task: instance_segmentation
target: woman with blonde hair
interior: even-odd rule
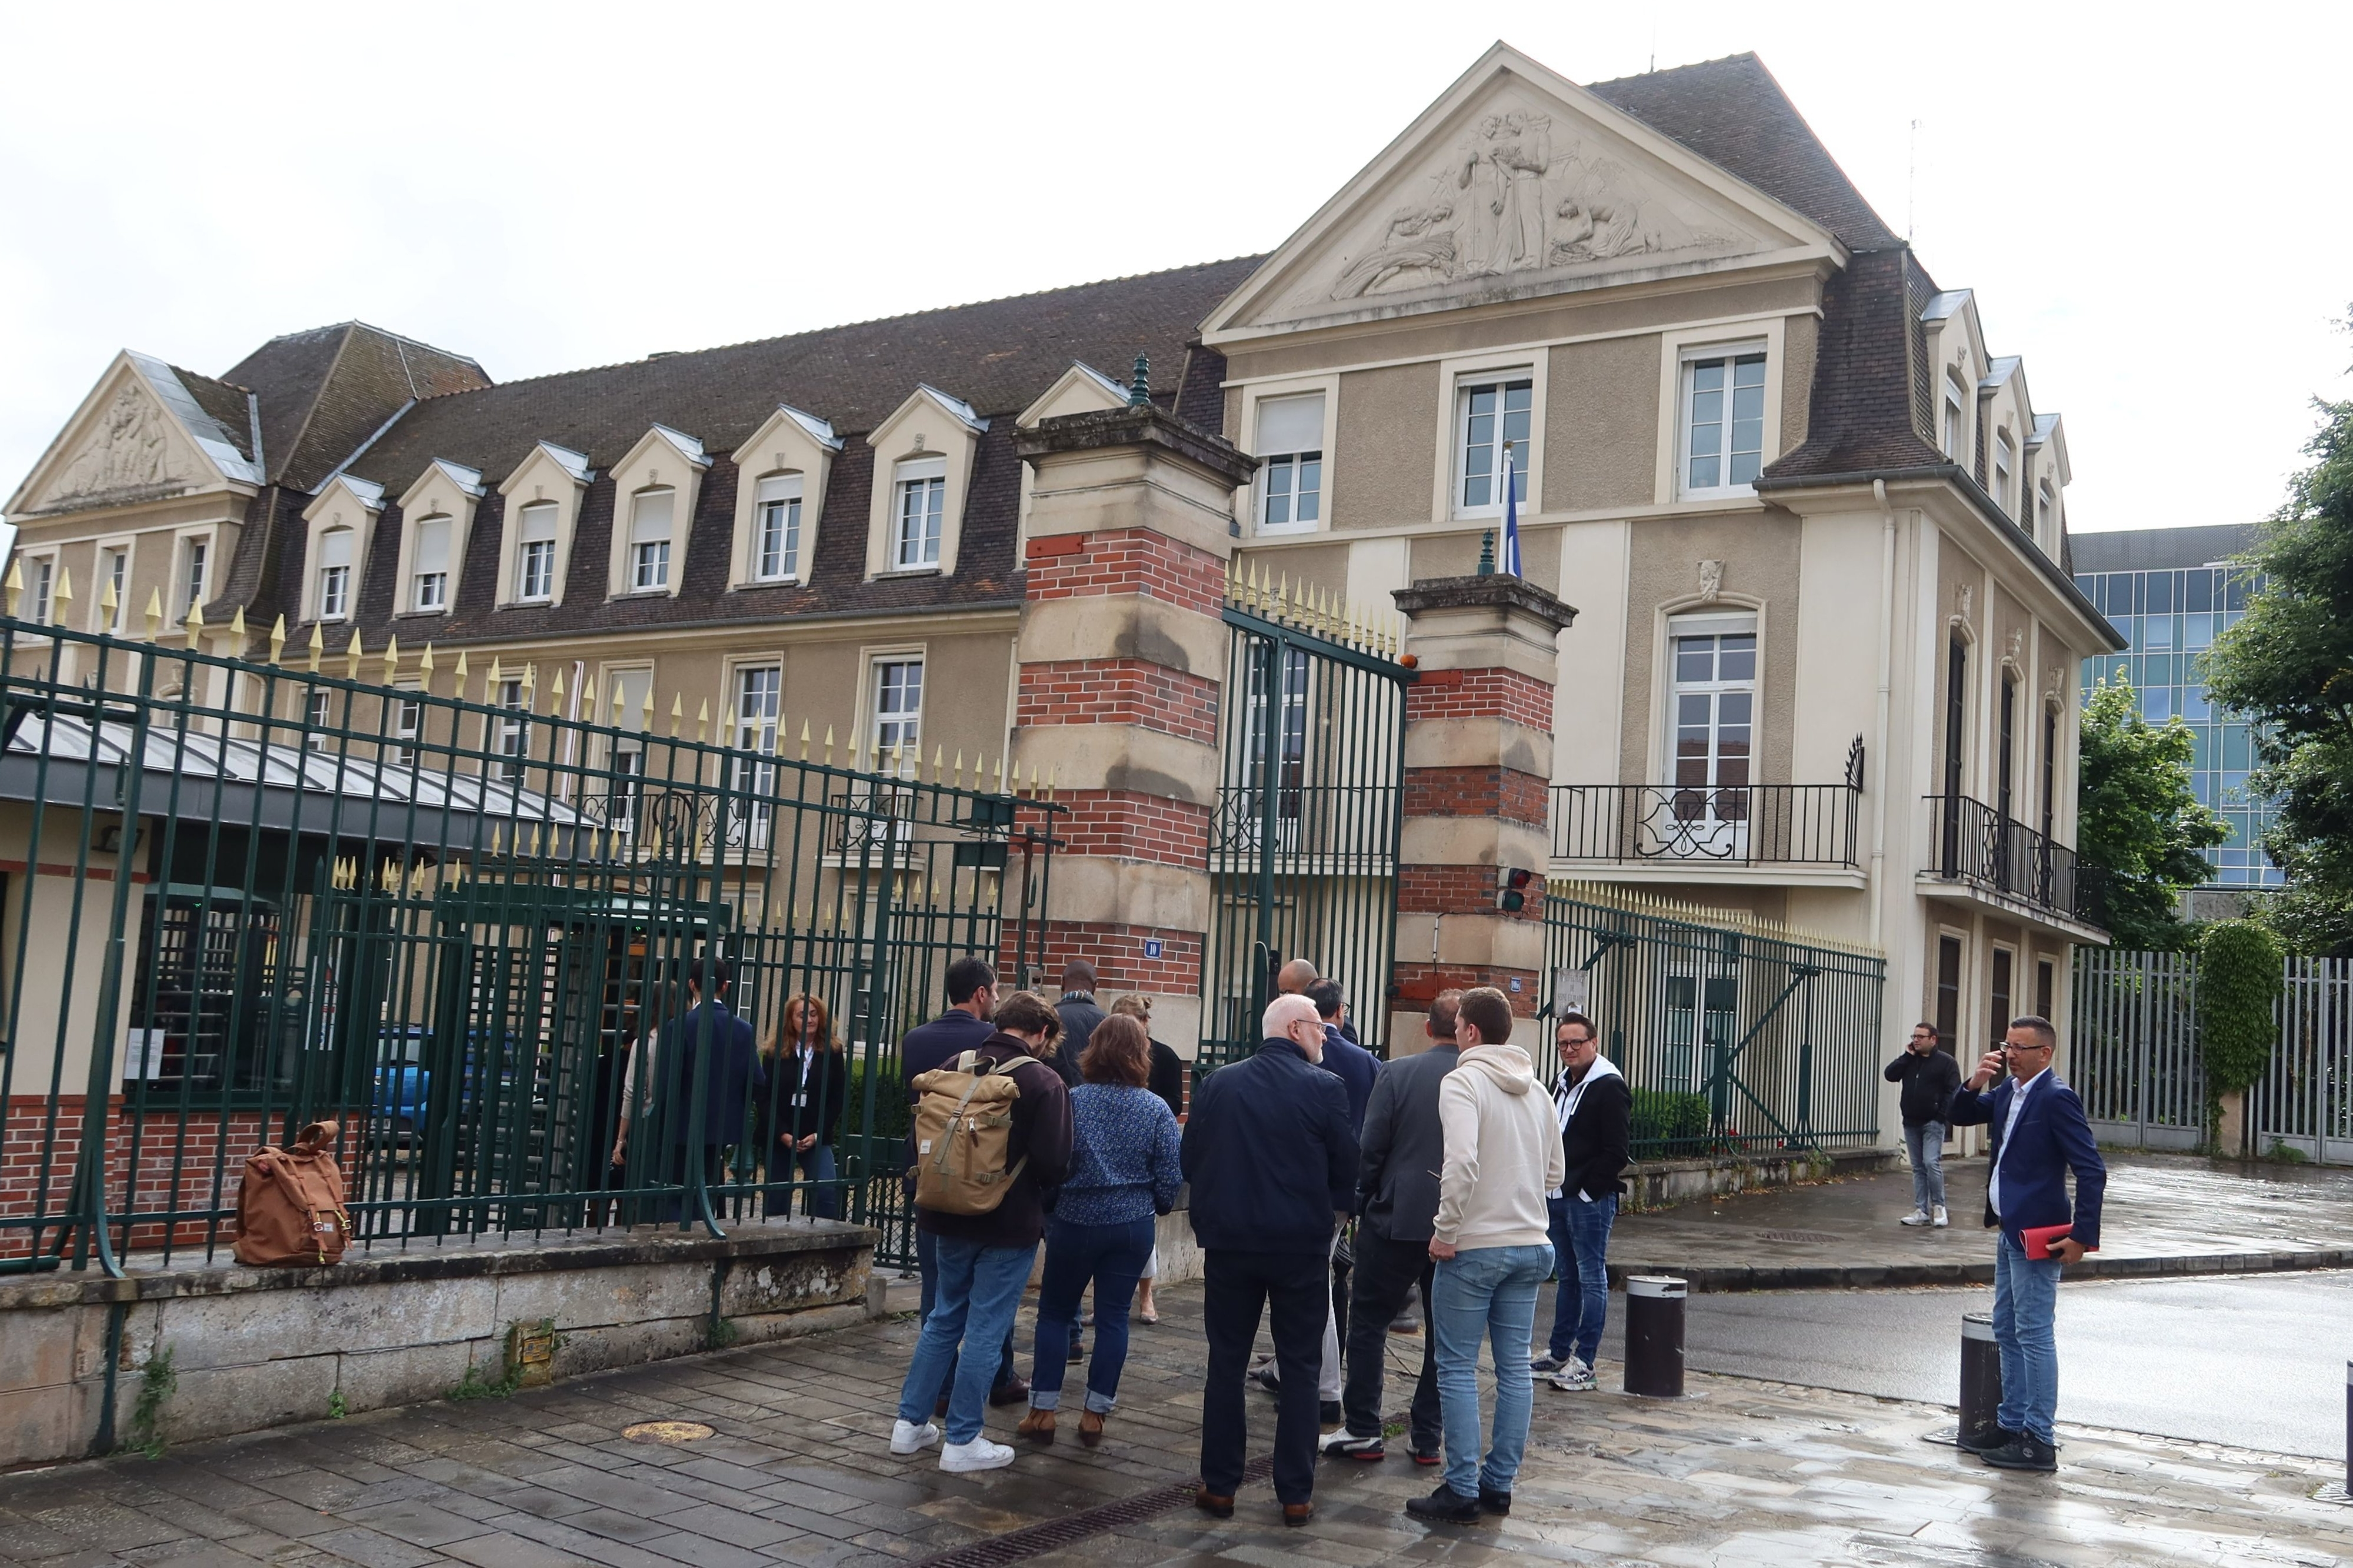
[[[759,1106],[761,1139],[766,1167],[765,1211],[772,1217],[789,1214],[797,1165],[800,1181],[815,1184],[807,1187],[803,1213],[829,1220],[839,1217],[839,1192],[834,1149],[849,1093],[849,1073],[842,1045],[830,1027],[830,1013],[823,1000],[806,993],[791,997],[760,1047],[770,1089]]]

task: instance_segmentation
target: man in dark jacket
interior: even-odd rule
[[[733,979],[729,961],[713,952],[693,960],[688,978],[690,1011],[664,1026],[657,1056],[658,1071],[675,1073],[670,1079],[681,1092],[668,1098],[673,1109],[665,1121],[671,1179],[688,1185],[699,1162],[703,1186],[714,1194],[725,1178],[725,1150],[747,1142],[749,1109],[766,1085],[751,1024],[732,1015],[725,1001]],[[696,1203],[683,1194],[669,1211],[673,1219],[695,1214]]]
[[[1906,1048],[1883,1071],[1885,1081],[1901,1084],[1900,1112],[1913,1179],[1915,1210],[1898,1222],[1908,1226],[1929,1225],[1941,1229],[1948,1224],[1941,1156],[1947,1134],[1946,1114],[1961,1079],[1953,1055],[1939,1048],[1939,1032],[1932,1023],[1915,1024]]]
[[[902,1081],[911,1111],[918,1097],[913,1087],[913,1079],[979,1046],[997,1033],[991,1022],[997,1002],[997,977],[991,966],[979,958],[966,957],[951,962],[945,973],[947,1009],[936,1019],[911,1030],[901,1041],[900,1055]],[[1008,1327],[992,1382],[989,1403],[1001,1406],[1027,1403],[1029,1383],[1016,1373],[1011,1331]],[[936,1244],[933,1234],[918,1226],[915,1237],[920,1277],[919,1315],[927,1318],[934,1307],[937,1287]],[[937,1413],[945,1415],[955,1369],[950,1367],[938,1397]],[[902,1167],[912,1172],[915,1153],[910,1142]]]
[[[1380,1060],[1344,1031],[1345,1010],[1344,992],[1338,984],[1325,978],[1310,986],[1305,994],[1314,1005],[1327,1038],[1322,1066],[1342,1080],[1347,1090],[1351,1127],[1360,1135],[1372,1090],[1383,1068]]]
[[[1362,1132],[1356,1197],[1358,1217],[1346,1352],[1345,1426],[1323,1439],[1324,1453],[1374,1462],[1385,1458],[1382,1402],[1388,1330],[1419,1279],[1426,1304],[1433,1273],[1428,1249],[1438,1204],[1438,1174],[1444,1150],[1439,1110],[1439,1086],[1460,1060],[1457,1031],[1460,990],[1447,990],[1433,999],[1426,1017],[1429,1048],[1387,1065],[1374,1087]],[[1411,1405],[1409,1441],[1415,1463],[1433,1466],[1442,1461],[1440,1410],[1435,1373],[1434,1347],[1425,1308],[1421,1366]]]
[[[1328,1262],[1334,1228],[1352,1206],[1358,1155],[1342,1083],[1320,1067],[1324,1034],[1312,1003],[1282,995],[1267,1005],[1262,1020],[1263,1043],[1254,1056],[1210,1073],[1196,1089],[1181,1143],[1180,1167],[1191,1188],[1190,1224],[1205,1256],[1204,1316],[1209,1345],[1203,1408],[1199,1509],[1216,1517],[1229,1517],[1245,1463],[1244,1373],[1261,1319],[1271,1308],[1281,1391],[1273,1460],[1273,1484],[1287,1524],[1303,1525],[1311,1518],[1318,1422],[1316,1385],[1322,1332],[1329,1312]]]
[[[2051,1070],[2056,1045],[2055,1029],[2041,1016],[2026,1016],[2009,1024],[2004,1047],[1987,1055],[1952,1101],[1948,1118],[1954,1125],[1989,1125],[1993,1133],[1985,1226],[1998,1228],[1993,1326],[2000,1354],[2002,1396],[1993,1433],[1961,1440],[1991,1468],[2045,1472],[2056,1469],[2053,1432],[2058,1375],[2053,1323],[2060,1270],[2097,1248],[2106,1173],[2077,1093]],[[2067,1233],[2047,1242],[2048,1257],[2032,1258],[2025,1233],[2062,1226]],[[2069,1203],[2065,1179],[2071,1168],[2075,1177],[2074,1203]]]
[[[1079,1062],[1095,1027],[1107,1016],[1093,995],[1097,979],[1093,965],[1082,958],[1067,963],[1061,975],[1061,994],[1056,1005],[1063,1032],[1050,1063],[1063,1078],[1067,1086],[1076,1088],[1082,1080]]]
[[[1550,1373],[1552,1386],[1565,1392],[1591,1391],[1598,1385],[1591,1367],[1603,1332],[1608,1305],[1607,1249],[1630,1145],[1631,1096],[1624,1077],[1598,1049],[1598,1027],[1581,1013],[1564,1013],[1554,1026],[1562,1068],[1554,1086],[1555,1108],[1563,1140],[1566,1173],[1560,1193],[1546,1195],[1557,1279],[1548,1352],[1532,1361],[1532,1370]]]
[[[958,1363],[959,1346],[998,1347],[1009,1332],[1033,1268],[1045,1221],[1041,1193],[1062,1181],[1071,1162],[1072,1136],[1069,1091],[1039,1057],[1060,1028],[1045,1003],[1018,994],[996,1009],[997,1032],[973,1051],[976,1063],[1010,1064],[1017,1092],[1011,1110],[1006,1168],[1016,1171],[993,1210],[977,1215],[917,1208],[917,1229],[934,1237],[936,1293],[905,1379],[890,1449],[907,1456],[941,1440],[941,1430],[929,1420],[941,1382],[955,1368],[940,1468],[954,1474],[997,1468],[1012,1462],[1013,1450],[983,1436],[987,1375],[978,1360]]]

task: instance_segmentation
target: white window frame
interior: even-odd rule
[[[776,768],[775,762],[782,735],[782,662],[776,658],[747,658],[733,665],[730,671],[725,743],[741,755],[729,758],[732,789],[744,792],[749,798],[730,798],[729,847],[748,852],[766,849],[773,822]]]
[[[1666,617],[1662,651],[1662,707],[1657,771],[1661,781],[1655,809],[1645,812],[1641,828],[1644,854],[1719,860],[1742,855],[1755,811],[1762,711],[1763,660],[1762,616],[1752,609],[1674,614]],[[1678,645],[1682,638],[1746,637],[1751,639],[1751,668],[1748,678],[1686,682],[1681,677]],[[1681,776],[1682,699],[1688,694],[1711,698],[1706,779],[1686,783]],[[1731,784],[1722,779],[1723,696],[1747,696],[1746,777]]]
[[[1944,377],[1942,424],[1940,428],[1941,445],[1948,461],[1967,467],[1964,451],[1968,444],[1967,416],[1968,400],[1963,387],[1954,372],[1948,368]]]
[[[1754,479],[1734,482],[1730,476],[1742,449],[1735,445],[1740,422],[1736,416],[1739,375],[1744,365],[1757,365],[1757,465],[1759,470],[1776,456],[1772,426],[1774,360],[1769,342],[1759,341],[1684,347],[1679,354],[1675,402],[1676,436],[1675,493],[1681,499],[1725,499],[1754,496]],[[1696,453],[1694,444],[1699,427],[1694,416],[1701,368],[1721,363],[1725,382],[1716,394],[1724,400],[1710,427],[1718,433],[1713,454]],[[1692,483],[1692,466],[1696,458],[1712,455],[1718,465],[1719,483],[1705,485]]]
[[[626,594],[666,594],[671,591],[672,548],[680,527],[678,515],[681,494],[678,487],[656,484],[640,489],[628,496]],[[669,497],[670,516],[663,539],[641,541],[638,536],[640,505],[658,494]]]
[[[401,683],[394,689],[399,695],[394,698],[388,726],[387,763],[392,766],[412,768],[417,765],[423,731],[426,705],[422,689],[412,683]]]
[[[747,581],[765,586],[797,581],[804,539],[804,499],[807,482],[800,473],[765,475],[756,480],[753,510]],[[776,537],[773,561],[768,548],[772,531]]]
[[[1269,535],[1312,533],[1327,526],[1330,466],[1328,457],[1333,415],[1333,392],[1319,386],[1283,392],[1269,391],[1251,400],[1248,413],[1253,454],[1261,459],[1255,488],[1254,531]],[[1314,445],[1278,450],[1265,446],[1260,438],[1268,406],[1315,399],[1317,433]],[[1282,496],[1286,516],[1279,521],[1274,518],[1278,475],[1283,477]],[[1314,516],[1301,518],[1300,498],[1312,495]],[[1313,467],[1313,488],[1303,487],[1299,480]]]
[[[1499,482],[1504,445],[1512,443],[1515,489],[1523,492],[1518,511],[1524,520],[1534,510],[1538,493],[1532,480],[1534,453],[1541,431],[1542,407],[1539,381],[1533,366],[1524,365],[1457,374],[1452,384],[1448,492],[1451,514],[1457,518],[1501,517],[1505,510]],[[1528,403],[1525,437],[1514,440],[1508,435],[1509,415],[1501,405],[1492,416],[1498,423],[1484,448],[1491,455],[1485,474],[1475,477],[1470,470],[1472,398],[1480,391],[1493,391],[1507,401],[1509,389],[1525,387]],[[1489,484],[1491,500],[1473,504],[1463,498],[1473,477],[1483,478]]]
[[[36,624],[48,625],[53,623],[58,555],[51,552],[36,556],[26,555],[26,618]]]
[[[303,696],[302,721],[308,727],[303,738],[304,748],[314,752],[325,752],[329,737],[325,731],[332,722],[332,692],[331,689],[313,687]]]
[[[2036,509],[2032,526],[2037,542],[2048,548],[2056,542],[2050,530],[2055,501],[2055,489],[2047,477],[2038,481],[2036,488]]]
[[[2016,470],[2016,447],[2007,430],[1997,430],[1995,437],[1992,463],[1993,498],[1998,508],[2007,516],[2017,518],[2011,490]]]
[[[604,667],[600,673],[603,711],[594,716],[596,724],[609,725],[618,732],[608,741],[605,765],[607,772],[633,782],[608,784],[604,810],[607,828],[626,838],[633,835],[637,824],[636,810],[644,795],[649,731],[644,727],[645,700],[628,700],[634,686],[649,694],[653,688],[655,668],[648,663]],[[612,711],[612,695],[617,689],[624,697],[617,723]]]
[[[358,539],[356,531],[343,524],[318,531],[311,539],[322,558],[314,573],[314,618],[322,622],[342,622],[351,620],[353,611],[353,602]],[[330,540],[340,533],[343,538],[343,547],[353,558],[339,564],[329,564],[323,559]]]
[[[889,743],[894,737],[902,742],[901,772],[912,778],[922,742],[927,656],[922,648],[875,650],[867,656],[862,702],[866,767],[871,771],[881,771],[886,764]],[[886,713],[882,705],[885,674],[890,668],[911,666],[916,670],[916,696],[911,720],[903,707]]]
[[[426,571],[420,562],[412,557],[410,581],[410,611],[417,613],[445,613],[449,605],[449,583],[458,520],[444,513],[420,519],[417,526],[416,550],[421,556],[426,527],[438,525],[442,531],[442,567],[438,571]]]
[[[560,604],[569,589],[568,557],[581,509],[592,473],[582,456],[543,442],[537,444],[521,465],[497,488],[503,501],[494,603],[500,609],[522,604]],[[522,509],[542,501],[554,505],[554,535],[550,562],[549,594],[543,598],[522,599],[517,592],[522,582],[521,539]]]
[[[100,541],[96,556],[97,569],[92,581],[92,625],[100,634],[121,635],[126,626],[130,611],[133,542],[127,538],[113,542]],[[109,580],[114,580],[116,605],[111,619],[102,605]]]
[[[561,529],[561,504],[553,500],[535,500],[520,506],[516,511],[517,534],[513,554],[515,577],[512,585],[512,602],[520,605],[542,605],[551,602],[554,591],[557,536]],[[544,540],[527,539],[524,532],[534,522],[543,519],[550,531]]]
[[[501,712],[493,721],[497,782],[519,789],[525,781],[529,762],[530,727],[529,695],[521,676],[502,677],[495,706]]]
[[[179,606],[176,621],[185,622],[190,611],[202,604],[206,596],[211,540],[209,533],[183,535],[175,552],[173,584]]]
[[[936,572],[941,569],[946,528],[947,477],[944,456],[902,458],[892,466],[888,571],[894,573]],[[910,534],[911,507],[921,498],[923,526],[920,534]]]

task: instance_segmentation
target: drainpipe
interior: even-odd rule
[[[1873,479],[1873,492],[1883,515],[1882,582],[1878,616],[1879,635],[1879,676],[1875,707],[1877,779],[1871,867],[1871,941],[1881,942],[1884,885],[1884,858],[1887,832],[1890,722],[1893,655],[1892,639],[1892,604],[1894,586],[1895,524],[1884,479]]]

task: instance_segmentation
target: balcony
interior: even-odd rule
[[[1928,816],[1927,856],[1931,863],[1924,877],[1989,895],[1999,902],[2014,905],[2097,931],[2102,916],[2099,868],[2080,862],[2073,849],[2055,842],[1980,802],[1960,795],[1924,796]]]
[[[1837,873],[1854,872],[1858,866],[1861,780],[1858,762],[1848,783],[1833,784],[1759,784],[1713,788],[1668,785],[1555,785],[1552,804],[1553,860],[1660,868],[1681,877],[1707,875],[1712,868],[1807,868]]]

